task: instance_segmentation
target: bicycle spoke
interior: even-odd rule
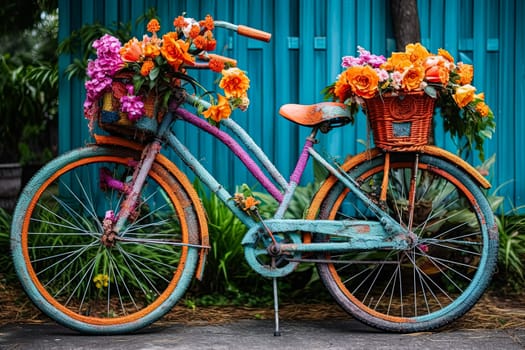
[[[490,217],[490,212],[482,211],[474,199],[483,198],[479,191],[456,167],[426,155],[420,155],[419,164],[414,162],[414,153],[390,153],[390,160],[388,184],[385,202],[378,201],[385,194],[381,187],[384,177],[385,157],[381,155],[356,165],[349,161],[348,176],[353,178],[370,200],[381,207],[394,220],[409,230],[411,225],[416,238],[410,248],[403,250],[386,250],[356,251],[322,255],[313,260],[317,264],[320,277],[343,308],[365,322],[389,330],[397,330],[401,327],[414,330],[434,322],[439,326],[443,321],[442,314],[451,314],[453,318],[463,314],[468,307],[462,301],[479,297],[479,289],[476,279],[488,280],[483,263],[487,262],[486,238],[488,231],[485,219]],[[318,218],[332,220],[379,220],[383,214],[368,209],[358,196],[348,191],[342,182],[328,182],[318,191],[325,201],[316,200],[308,212],[317,213]],[[336,241],[332,236],[318,236],[315,241]],[[421,326],[415,325],[421,319]],[[475,195],[468,191],[477,191]]]

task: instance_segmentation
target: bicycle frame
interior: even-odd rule
[[[355,180],[336,164],[327,160],[314,149],[315,138],[319,128],[315,127],[306,139],[296,165],[288,182],[245,130],[231,119],[222,120],[221,124],[240,140],[240,143],[228,133],[216,127],[184,108],[178,106],[165,115],[161,124],[156,131],[157,139],[145,147],[141,162],[138,166],[133,189],[128,197],[129,203],[122,208],[132,208],[135,194],[140,193],[141,179],[145,177],[155,156],[160,150],[162,139],[202,182],[247,226],[248,230],[242,241],[243,245],[253,245],[262,233],[285,232],[290,234],[305,233],[342,236],[346,238],[346,242],[328,242],[318,243],[298,241],[293,243],[279,244],[278,252],[296,253],[386,249],[404,250],[416,244],[417,239],[411,232],[410,227],[403,226],[391,217],[361,191]],[[246,212],[239,208],[233,199],[234,198],[198,160],[177,137],[170,127],[180,120],[192,124],[198,129],[208,133],[223,143],[243,164],[254,177],[279,204],[272,219],[257,222]],[[357,196],[361,201],[378,219],[373,221],[346,221],[283,219],[310,158],[313,158]],[[247,258],[249,264],[258,272],[268,277],[282,277],[292,270],[272,270],[256,268],[260,264]],[[124,209],[113,231],[117,233],[129,216]],[[207,102],[192,96],[187,96],[187,103],[199,104],[205,108],[210,107]],[[461,163],[466,171],[474,176],[478,172]],[[457,165],[461,160],[453,155],[449,155]],[[437,153],[430,145],[429,153]],[[263,169],[257,164],[256,160],[262,165]]]
[[[348,242],[338,243],[283,244],[279,249],[292,252],[344,251],[355,249],[406,249],[409,245],[410,238],[407,230],[387,215],[363,193],[359,189],[354,180],[331,164],[313,149],[316,134],[318,130],[314,128],[311,134],[305,141],[301,154],[288,183],[246,131],[231,119],[224,120],[222,123],[239,138],[244,148],[230,135],[183,108],[179,108],[167,114],[158,130],[159,139],[165,139],[178,156],[211,191],[249,228],[242,244],[252,244],[263,228],[272,232],[294,232],[298,231],[348,237]],[[176,118],[185,121],[210,134],[219,140],[235,154],[260,184],[280,203],[272,220],[265,220],[264,224],[257,222],[234,203],[233,197],[191,153],[170,129]],[[283,218],[311,156],[318,161],[361,199],[380,219],[379,221],[344,221],[283,219]],[[127,198],[132,204],[142,185],[142,180],[149,170],[155,156],[160,150],[160,140],[155,140],[146,147],[135,178],[134,186]],[[245,149],[246,147],[263,166],[280,188],[276,186]],[[128,216],[123,212],[113,230],[118,233]],[[123,208],[131,208],[129,204]]]

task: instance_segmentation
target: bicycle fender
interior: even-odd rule
[[[421,151],[422,153],[445,159],[456,165],[468,174],[483,188],[487,189],[491,187],[491,184],[471,165],[459,157],[445,150],[435,146],[429,145],[423,147]],[[380,148],[375,148],[373,149],[369,149],[359,154],[348,158],[341,167],[344,171],[348,171],[359,164],[363,162],[374,158],[383,152]],[[329,176],[318,190],[311,202],[309,208],[318,208],[320,203],[318,203],[332,187],[337,180],[336,176]],[[314,219],[317,213],[309,209],[308,210],[305,217],[307,219]]]
[[[463,170],[473,178],[481,187],[488,190],[491,186],[490,182],[479,173],[479,171],[463,159],[452,153],[436,146],[426,145],[423,149],[422,153],[427,154],[441,158],[449,161],[453,163],[458,167]]]
[[[205,211],[201,203],[200,199],[193,186],[185,174],[181,172],[175,164],[162,154],[157,154],[156,161],[161,165],[176,178],[177,178],[190,197],[193,206],[197,214],[197,219],[199,223],[199,237],[195,237],[195,235],[190,235],[190,243],[205,246],[209,246],[209,235]],[[138,151],[143,151],[144,145],[120,137],[112,136],[100,135],[94,134],[96,145],[107,146],[115,146],[122,147]],[[199,254],[199,261],[196,270],[196,278],[201,280],[203,275],[208,249],[200,249]]]

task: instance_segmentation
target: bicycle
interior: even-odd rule
[[[489,283],[497,259],[498,233],[491,208],[482,190],[491,186],[470,164],[450,153],[430,144],[408,151],[390,151],[374,148],[349,158],[340,164],[316,151],[317,135],[348,124],[351,117],[344,104],[325,102],[307,106],[284,105],[280,113],[292,122],[311,129],[289,181],[282,175],[249,135],[231,119],[222,120],[220,129],[186,109],[185,104],[209,107],[207,102],[180,89],[174,95],[169,110],[159,123],[135,124],[132,131],[143,136],[140,143],[120,134],[96,135],[94,144],[65,153],[44,166],[28,184],[21,194],[14,216],[11,235],[14,264],[24,289],[38,308],[60,324],[84,333],[109,334],[132,332],[155,322],[171,309],[186,292],[193,278],[201,278],[207,253],[210,248],[205,211],[188,177],[160,151],[164,147],[171,149],[193,172],[248,228],[242,242],[247,263],[258,273],[273,280],[275,307],[275,335],[279,334],[277,279],[293,272],[299,263],[315,263],[321,279],[337,303],[352,316],[369,325],[386,331],[411,332],[430,330],[444,326],[466,313],[480,297]],[[181,122],[189,123],[223,142],[279,205],[272,219],[262,219],[254,206],[226,190],[187,149],[171,127]],[[329,173],[313,198],[304,219],[283,219],[308,162],[312,159]],[[215,22],[249,37],[269,41],[269,34],[223,22]]]

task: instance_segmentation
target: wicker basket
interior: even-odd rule
[[[115,76],[112,86],[111,91],[104,94],[100,102],[101,106],[100,115],[98,119],[98,123],[101,128],[109,133],[123,135],[142,139],[155,132],[164,113],[157,108],[160,97],[150,93],[144,100],[144,104],[145,112],[143,117],[136,121],[129,120],[127,114],[120,111],[120,98],[127,94],[126,85],[132,84],[132,73],[128,72],[123,72]]]
[[[374,141],[376,146],[385,150],[400,151],[409,151],[428,144],[432,126],[432,118],[434,110],[434,99],[423,92],[413,92],[400,95],[393,95],[387,94],[369,99],[365,99],[366,109],[366,113],[373,133]]]

